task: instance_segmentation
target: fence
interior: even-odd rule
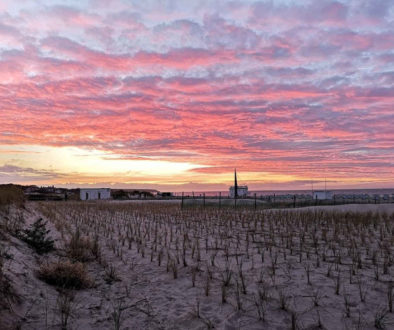
[[[312,206],[333,205],[356,204],[371,204],[394,203],[394,195],[383,196],[351,195],[334,195],[332,199],[313,199],[312,196],[294,195],[279,195],[259,196],[255,195],[242,198],[231,198],[220,194],[216,196],[207,196],[204,194],[198,197],[194,196],[186,195],[182,194],[183,195],[170,198],[176,200],[181,200],[181,207],[193,206],[204,207],[231,207],[238,208],[236,207],[270,208],[295,208]]]

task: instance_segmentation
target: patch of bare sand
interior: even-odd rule
[[[347,204],[341,205],[319,206],[314,206],[301,208],[291,209],[286,210],[298,210],[296,211],[305,210],[305,211],[312,210],[324,210],[328,211],[347,212],[347,211],[354,212],[375,212],[391,214],[394,213],[394,203],[388,203],[384,204]]]

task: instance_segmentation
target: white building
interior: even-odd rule
[[[80,200],[101,200],[110,199],[111,197],[111,192],[110,188],[81,188],[80,191]]]
[[[324,190],[320,191],[314,191],[313,194],[313,199],[316,200],[331,200],[333,197],[333,195],[331,191],[327,191]]]
[[[248,193],[248,186],[238,186],[237,189],[237,193],[238,197],[247,197]],[[233,198],[234,198],[235,193],[235,189],[234,186],[231,186],[229,190],[230,197]]]

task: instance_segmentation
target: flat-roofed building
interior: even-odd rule
[[[237,197],[247,197],[248,195],[248,186],[244,185],[245,186],[240,185],[242,186],[237,186]],[[231,186],[229,190],[229,194],[231,198],[234,198],[235,196],[235,190],[234,186]]]
[[[80,191],[80,200],[103,200],[110,199],[111,197],[111,189],[109,188],[81,188]]]
[[[313,199],[316,200],[331,200],[333,197],[333,195],[331,191],[327,191],[324,190],[320,191],[314,191],[313,194]]]

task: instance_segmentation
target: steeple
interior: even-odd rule
[[[237,177],[236,170],[235,168],[234,177],[234,197],[237,198],[238,196],[238,190]]]

